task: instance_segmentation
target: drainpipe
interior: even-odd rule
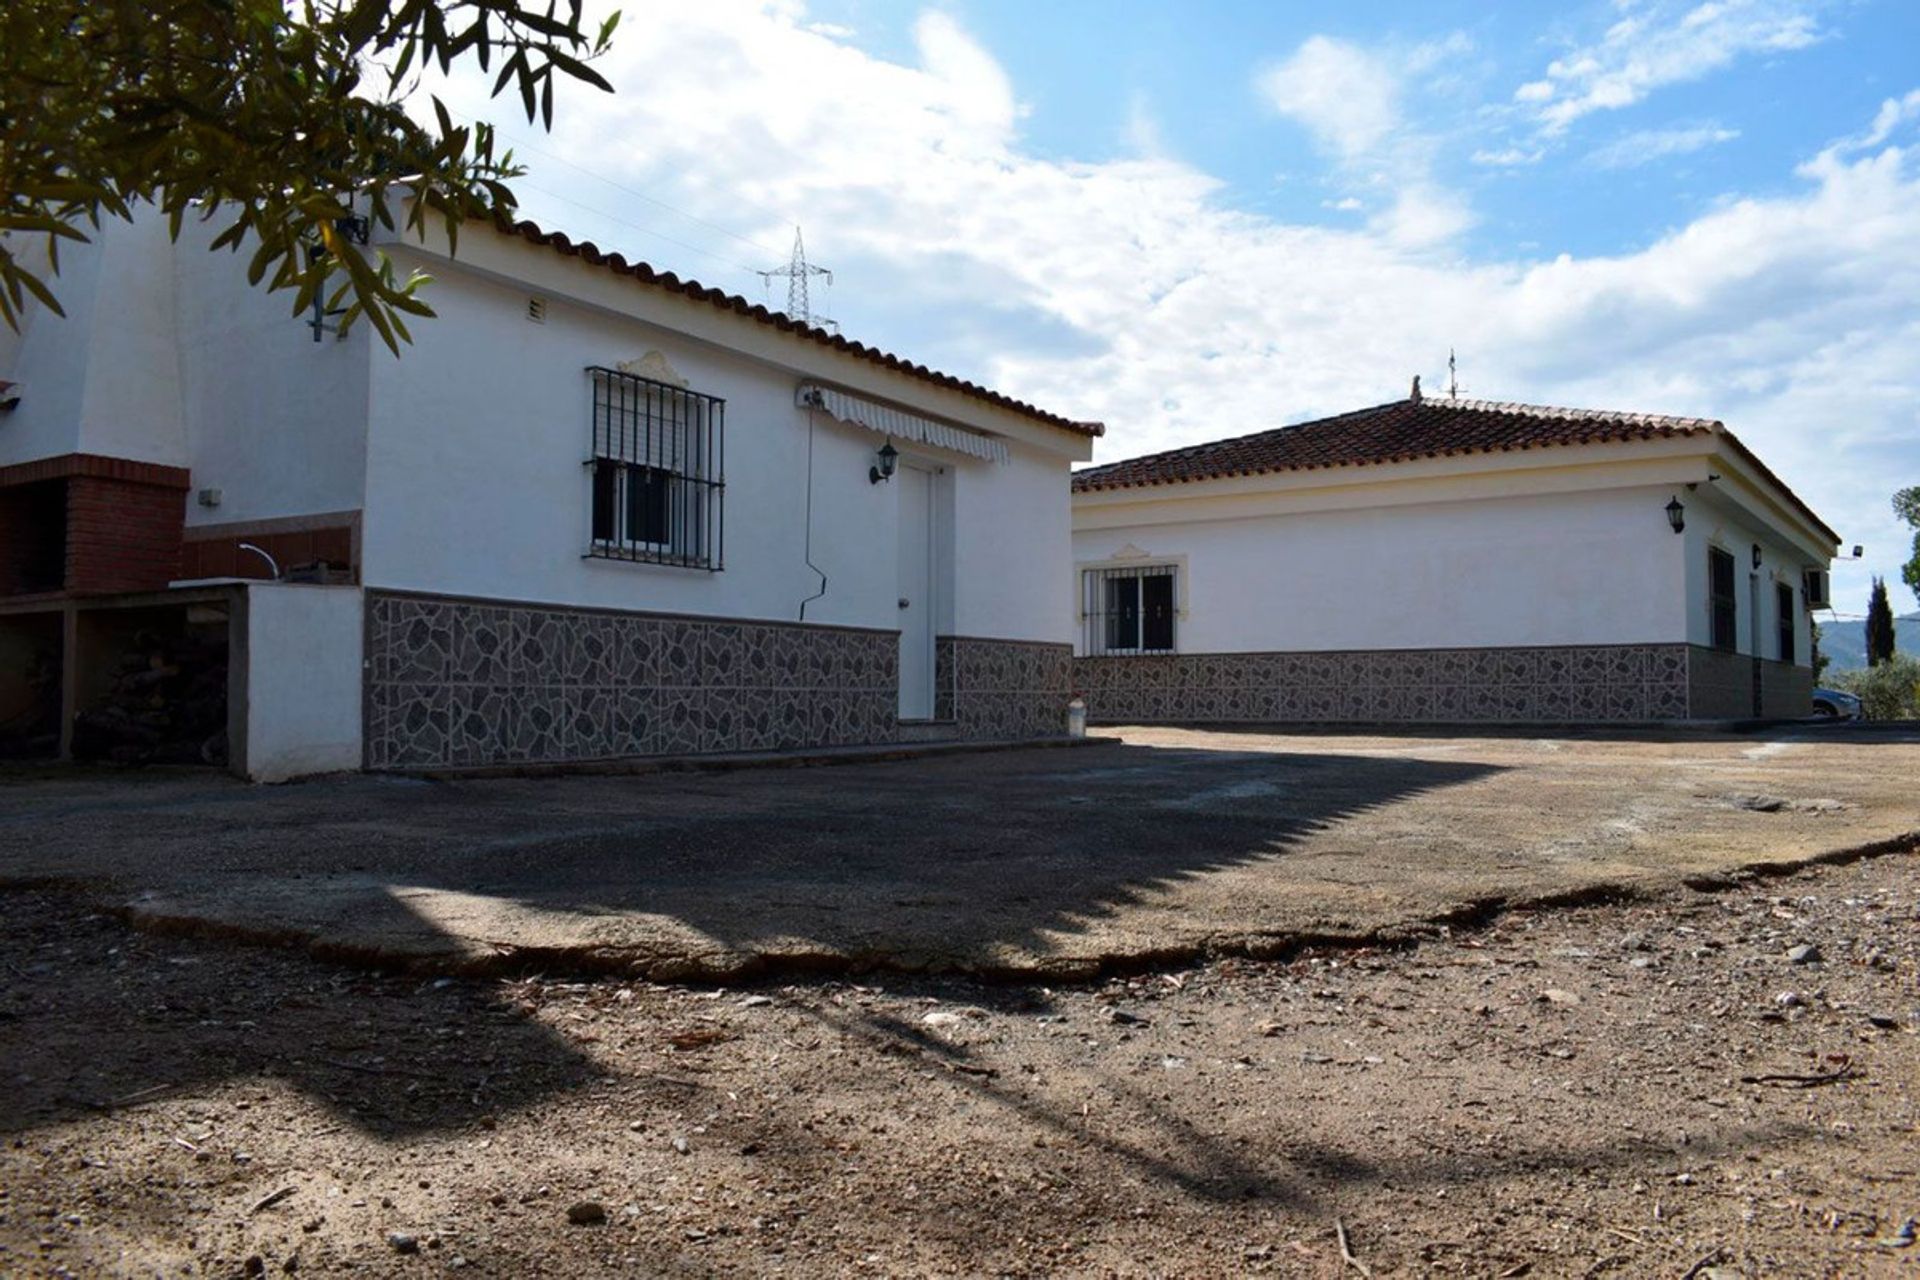
[[[812,513],[813,505],[813,458],[816,409],[813,404],[808,405],[808,429],[804,544],[803,555],[806,566],[819,576],[819,590],[802,600],[799,607],[799,621],[805,622],[807,605],[823,597],[828,590],[828,578],[825,572],[811,560]]]

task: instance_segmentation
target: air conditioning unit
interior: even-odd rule
[[[1807,609],[1830,609],[1829,576],[1825,569],[1806,569],[1803,574],[1803,585]]]

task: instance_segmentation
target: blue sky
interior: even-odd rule
[[[1458,0],[1337,5],[1070,0],[1041,4],[976,1],[943,6],[1005,67],[1031,108],[1021,130],[1030,151],[1057,159],[1097,159],[1126,153],[1136,112],[1146,113],[1171,151],[1226,181],[1232,204],[1287,220],[1353,224],[1323,204],[1338,189],[1308,131],[1262,107],[1256,77],[1316,35],[1407,56],[1426,46],[1437,60],[1406,86],[1408,112],[1435,140],[1435,163],[1471,192],[1482,219],[1463,240],[1464,247],[1483,254],[1604,253],[1630,249],[1703,211],[1726,195],[1783,189],[1795,164],[1872,116],[1883,100],[1920,85],[1920,4],[1902,2],[1778,6],[1782,12],[1818,15],[1807,45],[1742,58],[1723,72],[1669,84],[1645,100],[1587,122],[1530,166],[1475,165],[1474,153],[1531,147],[1527,120],[1510,115],[1510,94],[1555,57],[1593,42],[1632,9],[1608,3],[1552,5]],[[859,43],[886,57],[912,59],[916,8],[849,0],[809,7],[818,19],[854,29]],[[1692,133],[1695,149],[1630,165],[1606,149],[1641,134]]]
[[[1908,540],[1887,509],[1892,489],[1920,481],[1920,7],[1910,0],[1574,0],[1550,5],[1433,0],[1345,5],[966,0],[932,6],[864,0],[653,0],[630,8],[604,69],[617,93],[564,92],[554,135],[538,137],[469,82],[442,87],[459,111],[490,114],[531,147],[519,191],[529,216],[756,300],[768,296],[753,271],[784,258],[796,222],[836,281],[819,306],[855,337],[1069,414],[1108,423],[1100,461],[1396,399],[1416,371],[1438,386],[1453,346],[1469,396],[1723,418],[1868,558],[1836,567],[1836,594],[1849,613],[1874,571],[1895,579]]]

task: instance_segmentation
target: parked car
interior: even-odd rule
[[[1816,688],[1813,693],[1813,714],[1819,717],[1831,719],[1857,720],[1863,718],[1862,702],[1860,698],[1848,692],[1824,688]]]

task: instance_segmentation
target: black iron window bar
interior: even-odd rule
[[[1170,654],[1175,651],[1176,586],[1174,566],[1161,565],[1089,570],[1083,573],[1082,625],[1082,653],[1091,656]]]
[[[723,569],[724,499],[724,400],[665,383],[601,366],[589,366],[593,387],[592,452],[586,463],[591,473],[591,521],[588,557],[718,570]]]

